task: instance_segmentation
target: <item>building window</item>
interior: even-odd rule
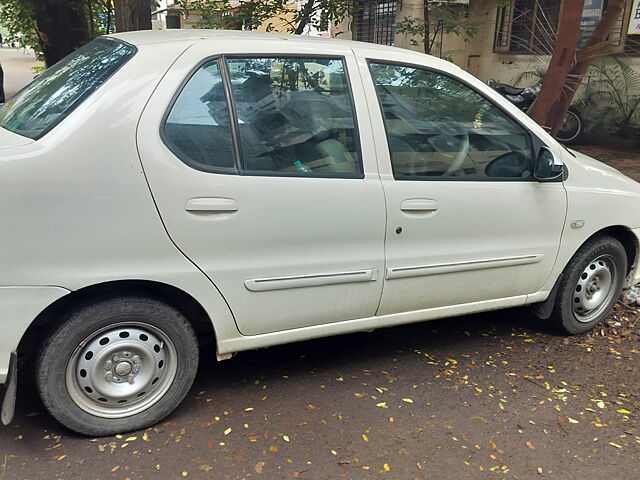
[[[560,12],[563,7],[563,1],[557,0],[512,0],[508,5],[498,8],[494,44],[494,51],[499,52],[544,55],[551,55],[554,49]],[[586,0],[583,7],[579,48],[583,47],[598,23],[607,6],[607,0]],[[611,46],[621,48],[623,27],[626,9],[625,8],[613,28],[608,39]],[[640,42],[627,35],[624,51],[630,54],[638,54]]]
[[[386,45],[393,45],[394,39],[394,25],[397,6],[397,2],[378,3],[364,0],[359,3],[359,7],[354,15],[353,26],[352,30],[355,40]]]
[[[640,34],[627,34],[625,39],[624,48],[624,53],[630,56],[640,56]]]
[[[166,28],[169,29],[180,29],[181,27],[181,20],[179,15],[173,14],[168,14],[166,18]]]
[[[500,7],[498,11],[494,49],[497,52],[524,53],[543,55],[552,53],[554,47],[557,27],[561,5],[559,0],[514,0],[506,6]]]

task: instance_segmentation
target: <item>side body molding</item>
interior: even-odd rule
[[[434,275],[457,272],[469,271],[512,266],[531,264],[540,262],[544,256],[543,254],[534,254],[530,255],[478,260],[463,262],[446,263],[430,265],[425,265],[387,268],[386,275],[386,280],[395,279]]]

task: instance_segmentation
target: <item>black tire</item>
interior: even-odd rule
[[[553,310],[550,319],[555,327],[566,334],[575,335],[589,331],[601,322],[609,313],[620,295],[627,270],[627,259],[626,252],[623,246],[616,238],[606,236],[588,240],[576,253],[563,272]],[[606,271],[610,272],[610,288],[604,291]],[[598,299],[597,295],[602,295],[601,302],[591,310],[587,309],[591,302],[597,303]]]
[[[575,108],[571,107],[568,111],[565,119],[570,119],[573,127],[566,130],[564,129],[565,125],[557,133],[555,139],[564,144],[573,144],[578,143],[584,130],[585,124],[583,117]]]
[[[198,366],[198,343],[193,329],[185,317],[175,309],[155,299],[143,297],[125,297],[103,300],[80,307],[70,313],[65,320],[49,337],[43,347],[36,366],[36,381],[42,401],[53,417],[70,429],[85,435],[102,436],[141,429],[157,423],[173,411],[182,401],[192,385]],[[90,392],[95,398],[83,398],[83,382],[95,382],[101,388]],[[150,389],[149,393],[142,391],[121,405],[123,388],[134,393],[146,387]],[[114,395],[98,400],[94,396],[108,388]],[[91,368],[77,370],[80,362],[94,361]],[[97,346],[95,354],[84,353],[92,344]],[[108,336],[112,337],[111,344],[95,343],[102,342]],[[153,355],[161,356],[162,360],[158,363]],[[122,416],[125,407],[131,411]],[[107,370],[107,362],[114,366]],[[148,379],[157,374],[153,381]]]

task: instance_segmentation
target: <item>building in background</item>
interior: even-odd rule
[[[497,0],[457,0],[458,8],[463,9],[469,20],[479,23],[479,32],[469,41],[453,34],[443,34],[437,41],[438,46],[432,54],[448,59],[484,80],[494,79],[511,83],[524,73],[546,67],[554,47],[559,16],[566,0],[512,0],[507,6],[499,7]],[[396,33],[394,24],[405,18],[423,18],[423,0],[406,0],[383,3],[361,1],[365,3],[361,11],[332,29],[332,36],[342,38],[395,46],[422,51],[421,39],[417,42],[408,35]],[[627,34],[631,19],[634,15],[633,6],[639,0],[627,0],[627,5],[610,37],[612,52],[625,57],[625,62],[640,72],[640,34]],[[584,43],[599,21],[607,0],[586,0],[583,11],[581,43]]]
[[[566,0],[512,0],[505,6],[498,6],[498,0],[454,0],[455,7],[471,21],[480,25],[477,33],[471,40],[454,34],[440,34],[431,53],[451,61],[486,81],[490,79],[506,82],[513,82],[521,78],[523,73],[545,68],[553,51],[560,13]],[[324,32],[308,27],[304,34],[350,39],[384,45],[390,45],[422,51],[422,39],[396,30],[396,23],[408,18],[423,19],[424,0],[404,0],[384,2],[364,0],[357,0],[361,5],[354,17],[345,18],[339,25],[332,26],[331,31]],[[625,62],[640,71],[640,34],[628,34],[637,0],[627,0],[627,5],[610,37],[612,52],[625,57]],[[186,14],[171,0],[160,0],[158,9],[153,12],[153,29],[196,28],[201,25],[201,12],[194,10]],[[583,11],[581,43],[584,43],[599,21],[608,0],[586,0]],[[290,0],[287,6],[290,12],[264,21],[256,30],[263,31],[285,32],[296,11],[301,8],[308,0]],[[231,19],[241,2],[233,2],[225,14]],[[431,32],[439,26],[433,23]],[[242,24],[233,27],[243,29]]]

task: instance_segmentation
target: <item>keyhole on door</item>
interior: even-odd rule
[[[396,231],[396,234],[401,234],[403,230],[402,227],[398,226],[395,231]]]

